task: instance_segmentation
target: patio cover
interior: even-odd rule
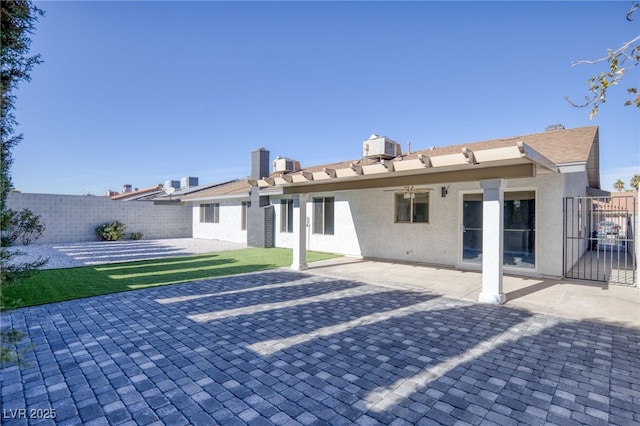
[[[535,177],[539,169],[551,172],[559,172],[558,166],[547,158],[523,142],[520,141],[511,146],[473,151],[463,147],[459,153],[429,157],[419,153],[416,158],[395,160],[383,160],[371,162],[361,161],[349,163],[341,163],[337,168],[324,168],[314,171],[302,171],[268,177],[259,180],[247,181],[252,185],[264,189],[277,187],[282,189],[282,194],[301,194],[305,193],[377,188],[411,185],[476,181],[492,179],[506,179]]]
[[[275,188],[281,188],[283,194],[299,194],[294,203],[295,211],[293,221],[294,239],[292,270],[306,270],[306,205],[310,193],[331,191],[352,190],[422,184],[478,181],[483,191],[483,228],[491,238],[483,238],[482,280],[484,284],[478,300],[483,303],[501,304],[507,301],[502,287],[503,273],[503,237],[504,226],[503,215],[505,179],[535,177],[539,168],[552,173],[560,173],[557,165],[522,141],[518,141],[514,145],[476,150],[463,147],[460,152],[430,157],[422,153],[410,158],[391,161],[364,161],[342,164],[334,168],[310,169],[288,174],[283,174],[248,182],[270,193]]]

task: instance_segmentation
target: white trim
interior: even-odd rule
[[[236,194],[231,194],[229,195],[224,195],[212,196],[196,198],[192,198],[183,201],[188,202],[199,202],[213,200],[222,200],[237,199],[241,201],[246,201],[251,199],[249,194],[244,195]]]
[[[558,167],[560,173],[565,173],[586,172],[587,170],[587,163],[585,162],[578,162],[574,163],[569,163],[559,164]]]

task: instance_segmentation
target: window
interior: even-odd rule
[[[395,222],[402,223],[428,223],[429,219],[429,193],[399,193],[395,195]]]
[[[250,201],[248,202],[242,202],[241,211],[241,230],[246,230],[247,228],[247,208],[251,208],[251,203]]]
[[[313,233],[319,234],[332,235],[334,234],[334,197],[326,197],[322,198],[313,198]]]
[[[219,203],[215,203],[211,204],[200,204],[200,223],[219,223]]]
[[[280,213],[280,232],[293,233],[293,200],[281,200]]]

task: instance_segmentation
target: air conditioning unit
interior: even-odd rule
[[[290,172],[297,171],[301,170],[300,163],[297,161],[290,159],[286,157],[278,157],[273,161],[273,172]]]
[[[384,136],[380,136],[373,134],[367,141],[363,142],[363,156],[369,158],[373,158],[392,159],[398,156],[402,155],[400,144]]]

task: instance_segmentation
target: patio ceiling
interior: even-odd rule
[[[270,178],[265,178],[249,183],[262,189],[278,187],[286,194],[380,188],[398,186],[476,181],[488,179],[508,179],[534,177],[539,167],[550,172],[558,172],[558,166],[522,141],[511,146],[473,151],[463,147],[459,153],[429,157],[421,154],[416,158],[390,161],[382,160],[374,164],[362,165],[355,162],[346,167],[333,169],[327,168],[313,172],[303,171]]]

